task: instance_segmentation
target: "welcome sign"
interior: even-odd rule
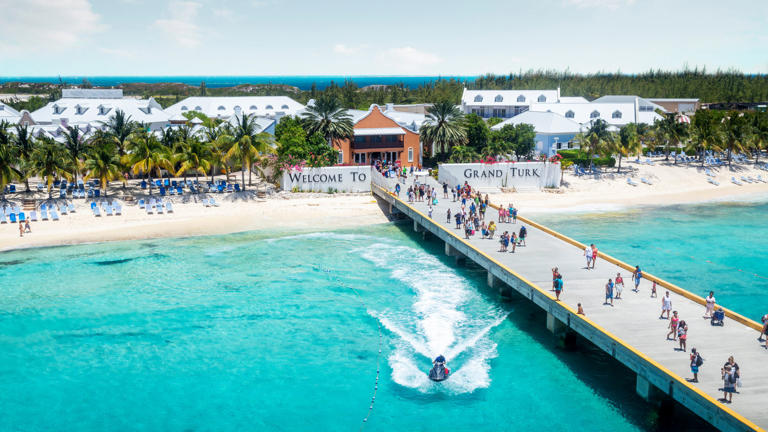
[[[546,187],[559,187],[561,174],[560,165],[549,162],[522,162],[516,163],[507,162],[490,164],[477,163],[463,164],[440,164],[438,172],[439,181],[444,181],[452,185],[467,182],[473,187],[486,188],[514,188],[518,190],[524,189],[528,190],[533,189],[537,190]]]
[[[307,192],[328,192],[332,190],[336,192],[369,192],[371,189],[371,166],[348,166],[342,167],[304,168],[301,170],[288,170],[283,173],[282,184],[282,189],[290,191],[296,189]]]

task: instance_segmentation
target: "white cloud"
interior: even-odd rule
[[[172,1],[168,7],[169,18],[155,20],[154,25],[165,33],[179,45],[186,48],[194,48],[200,45],[201,39],[200,29],[196,22],[197,15],[202,5],[199,3],[191,1]]]
[[[625,6],[632,5],[636,0],[564,0],[566,5],[571,5],[583,8],[597,8],[616,9],[620,7]]]
[[[232,20],[234,18],[234,14],[232,10],[230,9],[222,8],[218,8],[218,7],[213,10],[213,14],[218,17],[228,20]]]
[[[350,56],[356,54],[366,47],[365,45],[349,46],[342,44],[335,44],[333,47],[333,52],[337,54],[345,55]]]
[[[110,48],[100,47],[99,50],[102,53],[113,56],[118,57],[127,58],[131,58],[136,57],[136,53],[132,51],[123,49],[114,48]]]
[[[418,66],[424,66],[433,65],[442,62],[442,58],[434,54],[419,50],[410,46],[406,46],[404,47],[392,48],[380,53],[378,57],[381,61],[396,64]]]
[[[15,52],[53,50],[72,47],[80,42],[88,35],[102,31],[106,28],[99,15],[95,13],[89,0],[59,0],[55,1],[39,0],[28,0],[21,2],[10,0],[0,0],[0,52]]]

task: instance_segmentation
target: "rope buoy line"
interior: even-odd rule
[[[363,419],[360,425],[359,431],[362,431],[364,427],[367,423],[372,413],[376,398],[380,373],[380,363],[382,352],[382,333],[381,324],[377,319],[378,343],[378,351],[376,357],[376,374],[374,387],[369,407],[366,415]],[[343,287],[351,290],[360,304],[367,310],[368,307],[357,289],[343,282],[337,277],[331,275],[332,270],[315,266],[315,268],[323,271],[338,284]]]
[[[764,279],[768,279],[768,277],[755,273],[748,272],[738,268],[719,263],[713,262],[710,260],[702,260],[706,263],[721,267],[728,270],[741,272],[757,278]],[[663,251],[671,254],[685,257],[689,258],[694,261],[699,261],[698,257],[688,255],[678,252],[656,246],[654,246],[655,249]]]

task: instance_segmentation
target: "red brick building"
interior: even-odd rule
[[[376,160],[396,162],[405,167],[419,166],[421,158],[421,150],[419,134],[399,125],[396,121],[384,114],[377,105],[373,105],[369,111],[356,119],[354,126],[354,139],[334,140],[334,146],[340,150],[340,159],[342,164],[369,164]]]

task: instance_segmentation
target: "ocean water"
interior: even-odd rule
[[[470,83],[474,81],[475,76],[380,76],[366,75],[354,76],[332,75],[278,75],[274,76],[66,76],[61,78],[65,83],[77,85],[86,79],[94,86],[115,86],[125,83],[181,83],[198,87],[203,80],[208,88],[229,87],[244,84],[277,84],[294,86],[302,90],[310,90],[313,83],[321,90],[333,83],[343,85],[346,80],[353,80],[358,87],[374,85],[393,85],[402,83],[409,88],[415,88],[421,85],[443,79],[454,79]],[[6,77],[0,76],[0,83],[19,81],[37,83],[59,83],[59,76],[32,77],[28,76]]]
[[[357,230],[316,233],[244,233],[235,235],[82,245],[0,253],[0,430],[29,431],[236,431],[249,430],[294,431],[368,430],[372,431],[571,430],[608,431],[664,430],[663,426],[704,428],[704,424],[682,411],[668,418],[635,396],[633,374],[595,349],[565,349],[546,331],[542,313],[528,303],[503,303],[486,286],[481,269],[456,266],[442,255],[440,242],[424,242],[402,225],[385,224]],[[447,356],[452,377],[440,385],[426,379],[432,358],[441,353]]]
[[[582,242],[595,243],[600,250],[633,265],[637,265],[649,272],[704,297],[712,290],[719,303],[757,321],[768,312],[768,262],[765,258],[768,247],[768,225],[766,221],[768,202],[721,202],[707,204],[634,209],[626,211],[591,214],[568,213],[532,215],[533,219]]]

